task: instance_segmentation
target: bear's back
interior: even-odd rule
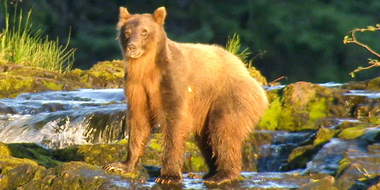
[[[226,88],[231,89],[231,86],[236,85],[239,83],[256,83],[256,81],[252,78],[244,65],[240,59],[236,56],[219,46],[215,45],[197,44],[187,43],[177,43],[177,47],[181,49],[182,55],[182,62],[185,61],[189,66],[191,72],[189,76],[193,76],[190,80],[190,84],[196,86],[203,88],[211,88],[215,91],[222,91],[226,89]]]

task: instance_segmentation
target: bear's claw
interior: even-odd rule
[[[181,177],[165,176],[158,176],[160,177],[156,178],[155,182],[161,184],[178,184],[182,182],[182,178]]]
[[[127,173],[126,166],[126,165],[120,162],[116,162],[114,163],[113,163],[106,165],[103,169],[107,171],[112,171],[122,173]]]

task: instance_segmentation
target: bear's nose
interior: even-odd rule
[[[136,48],[136,46],[132,44],[130,44],[127,46],[127,50],[130,52],[134,52]]]

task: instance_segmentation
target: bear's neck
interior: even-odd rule
[[[134,80],[141,81],[154,77],[160,78],[162,76],[159,76],[161,72],[166,66],[168,63],[170,52],[169,46],[172,42],[166,38],[163,40],[158,42],[155,48],[146,53],[146,55],[136,59],[128,58],[126,60],[127,63],[125,68],[129,79]]]

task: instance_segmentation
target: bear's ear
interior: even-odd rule
[[[131,15],[128,11],[127,8],[123,7],[120,7],[119,10],[120,10],[119,13],[119,20],[124,20],[128,19]]]
[[[166,17],[166,13],[167,15],[165,7],[160,7],[156,9],[153,15],[155,20],[158,24],[163,24]]]
[[[123,7],[120,7],[119,10],[120,10],[119,17],[119,22],[117,24],[117,30],[120,30],[122,27],[127,21],[127,19],[132,15],[128,12],[127,8]]]

